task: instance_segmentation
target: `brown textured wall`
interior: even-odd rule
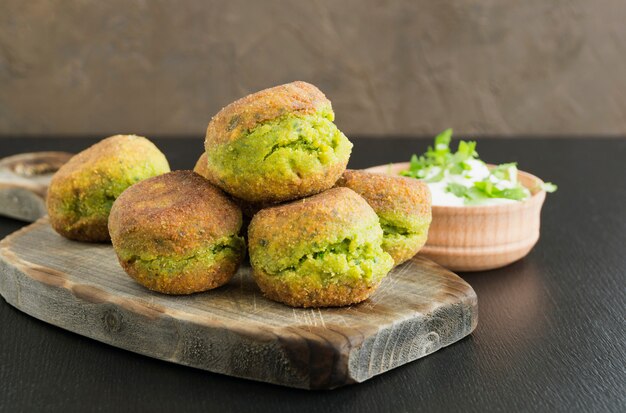
[[[316,83],[333,101],[338,125],[349,134],[431,134],[450,126],[465,134],[626,134],[626,0],[547,0],[331,1],[249,1],[31,0],[0,0],[0,134],[104,134],[123,131],[150,134],[202,134],[210,117],[222,106],[243,95],[265,87],[298,79]]]

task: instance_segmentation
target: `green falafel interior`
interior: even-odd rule
[[[381,249],[382,231],[378,223],[370,223],[359,228],[350,233],[338,233],[335,241],[327,243],[322,242],[310,244],[304,242],[296,245],[289,251],[282,250],[282,246],[273,244],[270,240],[260,239],[256,245],[250,245],[252,265],[262,270],[267,274],[296,282],[306,278],[310,284],[325,286],[330,283],[341,283],[348,284],[363,280],[374,285],[387,274],[393,265],[393,259]]]
[[[170,254],[159,254],[149,250],[144,250],[142,254],[138,254],[135,250],[120,248],[116,251],[120,260],[126,261],[138,267],[155,277],[170,277],[177,276],[184,272],[193,270],[194,265],[203,268],[216,264],[223,260],[239,260],[241,256],[245,255],[245,243],[243,237],[236,235],[230,235],[222,238],[208,245],[188,251],[182,256],[173,252]]]
[[[329,106],[310,114],[287,113],[278,118],[261,123],[245,133],[238,139],[207,152],[208,161],[215,169],[220,171],[220,179],[235,187],[263,188],[274,183],[279,186],[284,182],[297,182],[307,175],[316,174],[324,174],[328,167],[336,164],[347,163],[353,145],[333,122],[335,116]]]
[[[72,217],[72,221],[76,223],[85,217],[98,217],[103,220],[107,219],[113,203],[125,189],[146,178],[160,175],[169,171],[169,166],[164,157],[156,157],[150,162],[137,162],[124,165],[120,162],[116,164],[107,163],[102,165],[98,164],[84,172],[82,176],[75,175],[73,187],[79,186],[85,189],[81,192],[73,191],[74,195],[65,197],[60,205],[62,211]]]
[[[414,255],[425,243],[428,235],[428,231],[431,221],[431,216],[414,216],[409,219],[405,216],[398,216],[390,212],[379,214],[380,224],[383,230],[383,239],[382,246],[383,250],[389,253],[395,258],[397,254],[396,251],[409,251],[409,256]]]

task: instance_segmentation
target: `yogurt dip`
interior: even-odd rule
[[[428,185],[431,192],[432,200],[432,205],[439,206],[462,206],[470,204],[493,205],[511,203],[526,199],[530,196],[530,191],[522,186],[524,197],[518,200],[506,198],[495,198],[491,197],[482,199],[477,202],[468,202],[468,198],[455,195],[454,193],[447,190],[450,184],[460,185],[469,189],[477,182],[488,180],[493,183],[495,187],[501,190],[515,188],[522,185],[517,182],[517,169],[515,165],[510,165],[510,172],[507,179],[501,179],[491,174],[490,170],[484,162],[476,159],[472,159],[465,162],[472,167],[460,174],[453,174],[448,171],[444,171],[443,177],[437,181],[429,181],[428,177],[424,179]],[[429,175],[435,176],[440,172],[440,168],[436,167]]]
[[[523,201],[529,198],[531,194],[530,190],[522,185],[517,178],[518,172],[516,163],[508,163],[490,167],[480,160],[476,151],[476,142],[460,141],[457,151],[453,153],[450,149],[452,130],[448,129],[436,137],[434,147],[429,147],[426,153],[420,156],[414,155],[411,159],[409,169],[400,172],[401,175],[420,179],[427,183],[431,192],[433,206],[497,205]],[[542,189],[552,193],[557,187],[547,182]]]

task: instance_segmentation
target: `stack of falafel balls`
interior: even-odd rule
[[[353,146],[333,122],[334,114],[330,102],[318,88],[305,82],[294,82],[251,94],[228,105],[213,117],[207,128],[204,151],[193,171],[171,171],[163,155],[147,138],[119,135],[104,140],[77,155],[54,175],[48,193],[48,211],[52,228],[67,238],[83,241],[106,241],[110,238],[121,265],[132,278],[149,289],[168,294],[187,294],[210,290],[226,283],[232,278],[248,251],[255,281],[267,298],[296,307],[318,307],[350,305],[367,299],[393,267],[412,258],[425,243],[431,219],[430,194],[426,185],[415,179],[345,169]]]

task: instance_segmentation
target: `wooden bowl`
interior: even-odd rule
[[[531,191],[531,197],[524,201],[504,204],[479,206],[432,206],[432,220],[426,245],[421,249],[420,254],[454,271],[477,271],[494,269],[508,265],[526,256],[538,241],[540,230],[540,213],[546,195],[545,191],[540,189],[543,181],[527,172],[518,171],[518,180]],[[365,170],[370,172],[397,175],[400,171],[409,169],[409,162],[376,166]]]

